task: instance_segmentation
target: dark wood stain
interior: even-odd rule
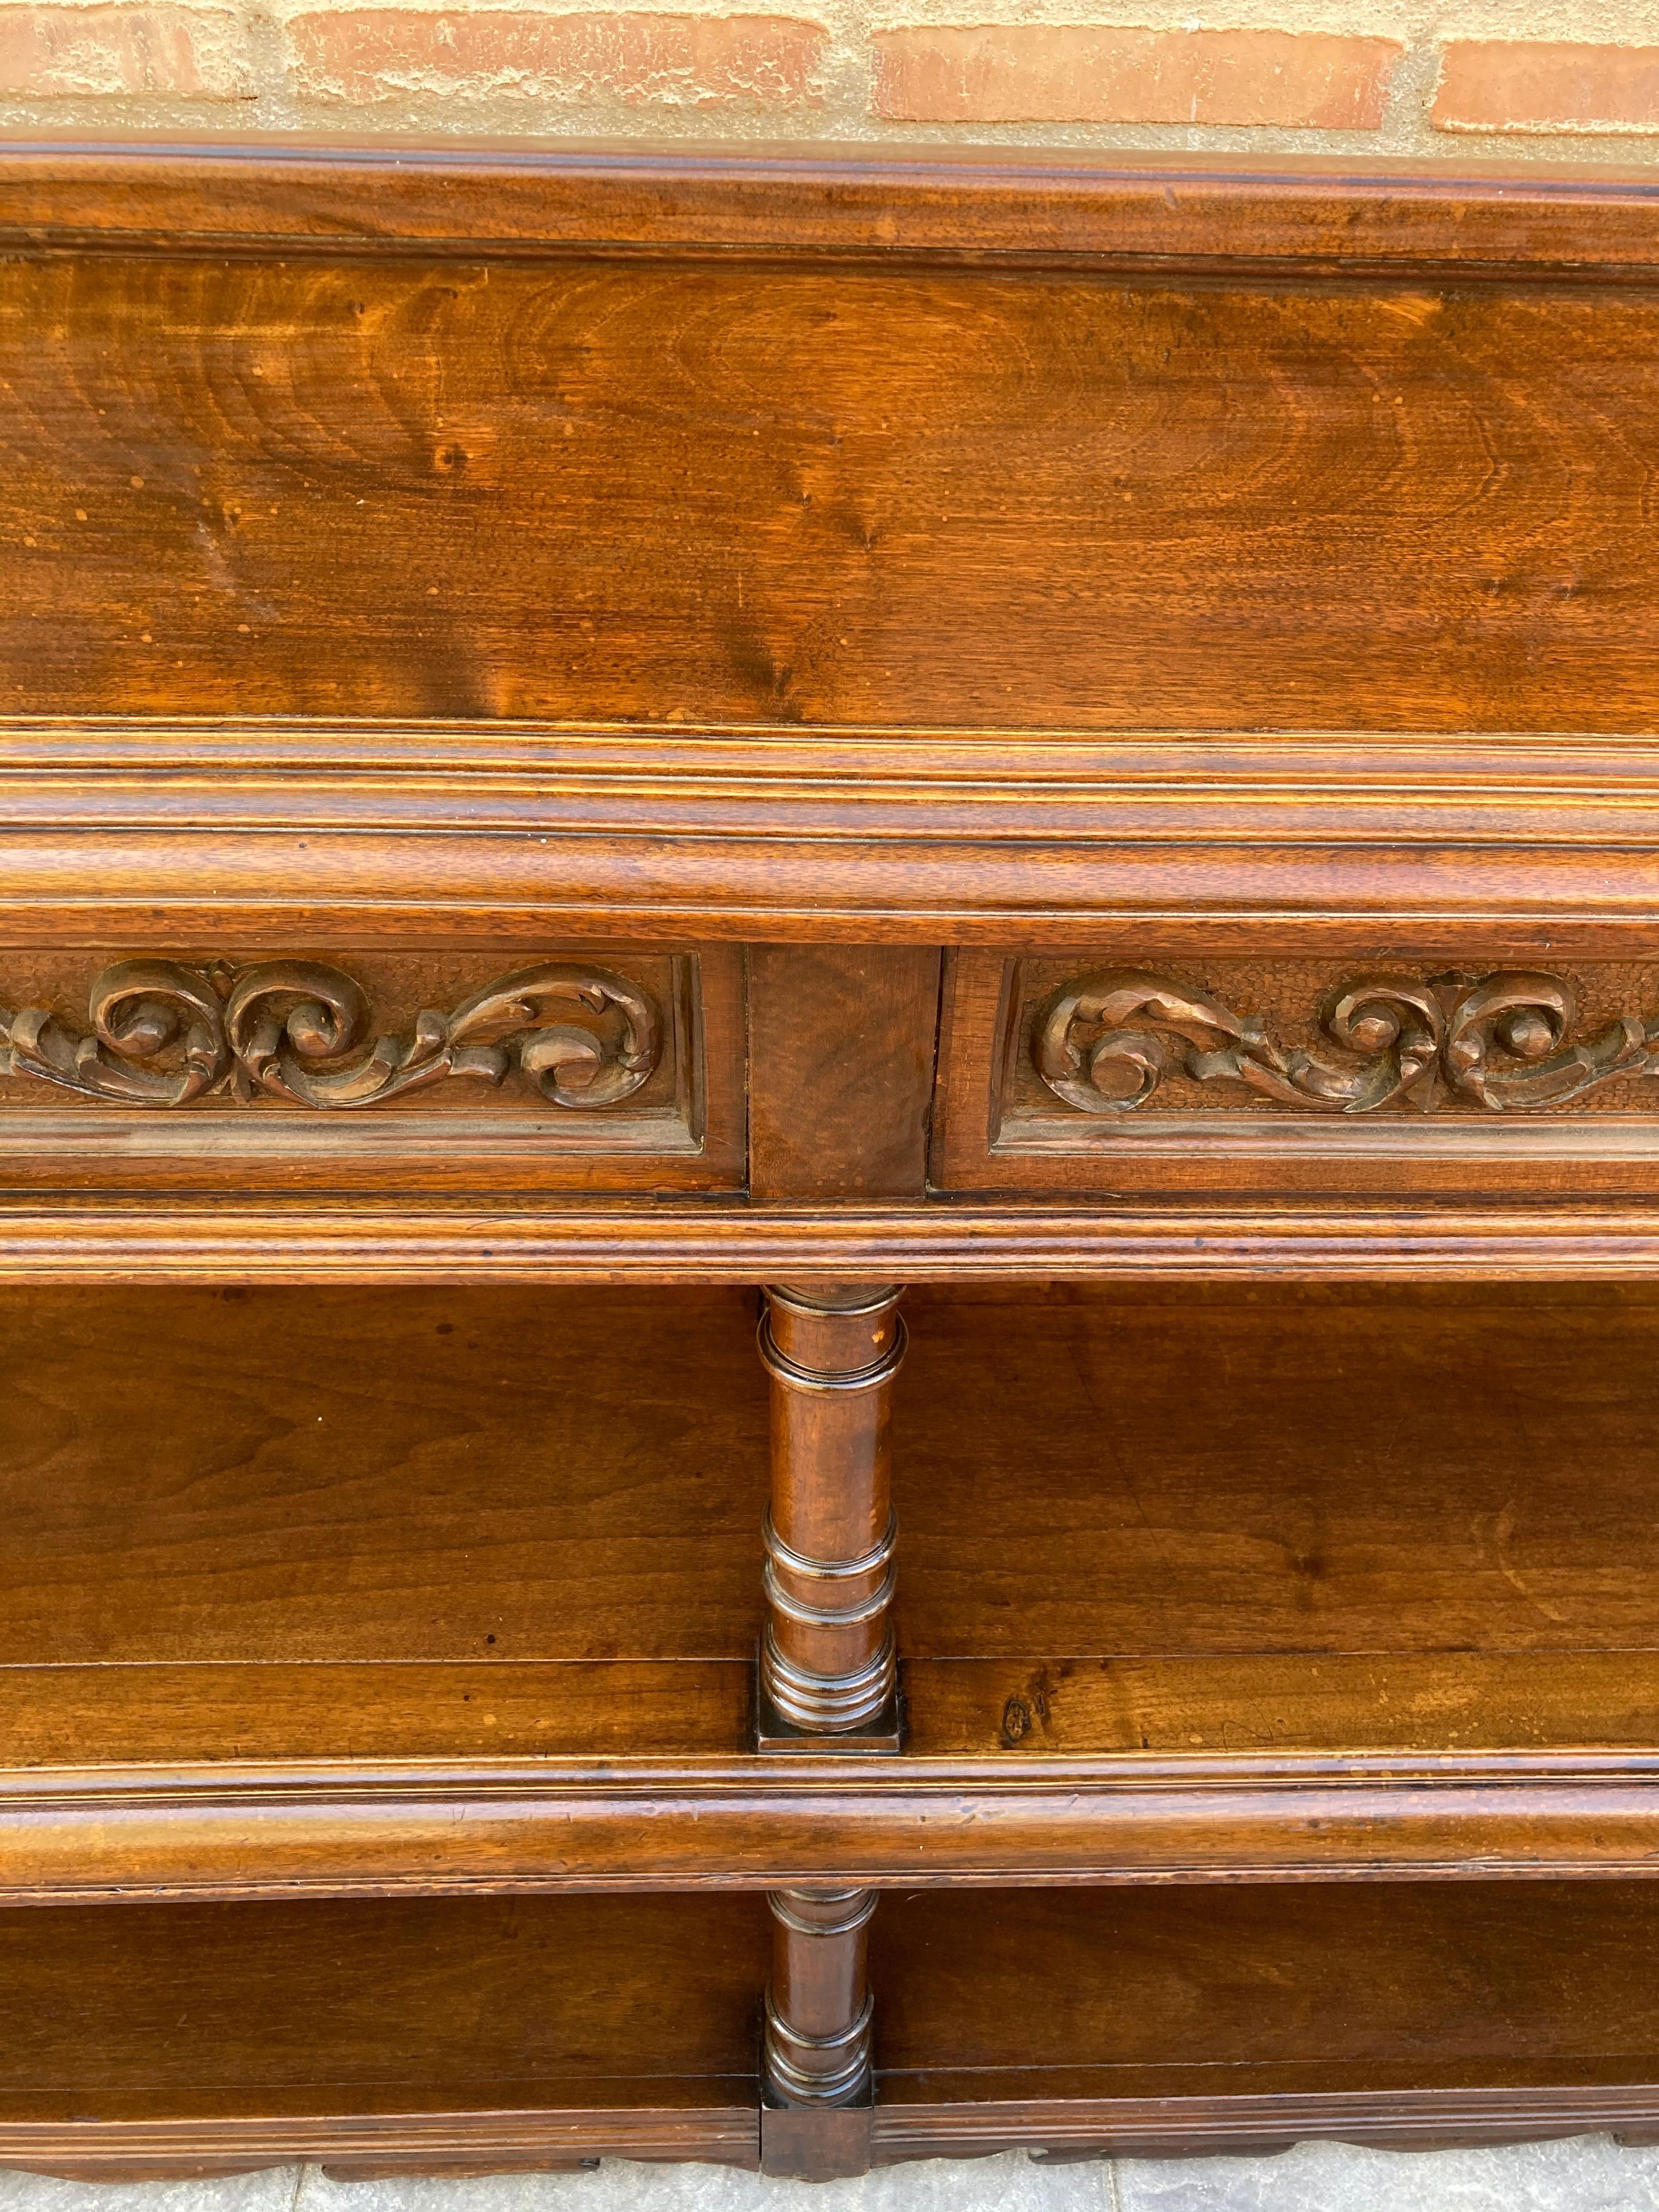
[[[1648,508],[1659,438],[1659,270],[1650,179],[922,153],[363,149],[285,144],[0,149],[0,2162],[78,2176],[203,2175],[314,2158],[356,2177],[683,2156],[818,2179],[913,2155],[1279,2147],[1305,2134],[1399,2144],[1659,2129],[1654,1952],[1659,1554],[1649,1492],[1658,1299],[1658,556]]]

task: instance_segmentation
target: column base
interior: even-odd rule
[[[813,2181],[860,2176],[869,2170],[873,2107],[870,2100],[860,2104],[830,2107],[810,2107],[763,2104],[760,2115],[760,2171],[769,2176]]]
[[[757,1650],[755,1680],[755,1748],[763,1753],[817,1755],[901,1752],[903,1736],[903,1700],[898,1683],[879,1711],[854,1729],[838,1732],[803,1729],[781,1714],[764,1685]]]

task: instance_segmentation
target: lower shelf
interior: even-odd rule
[[[0,2003],[9,2023],[0,2062],[0,2163],[100,2176],[231,2170],[312,2158],[354,2172],[558,2166],[609,2154],[753,2166],[757,2154],[756,2018],[770,1953],[765,1899],[750,1896],[446,1900],[441,1904],[301,1902],[199,1906],[126,1905],[0,1914]]]
[[[875,2162],[1024,2146],[1067,2153],[1271,2148],[1308,2136],[1413,2144],[1659,2128],[1658,1885],[1549,1882],[903,1893],[884,1898],[871,1929],[878,2079],[869,2143]],[[705,1895],[97,1907],[0,1914],[0,2164],[98,2176],[228,2170],[313,2157],[346,2172],[550,2167],[607,2154],[753,2165],[761,2141],[755,2057],[769,1940],[762,1897]]]

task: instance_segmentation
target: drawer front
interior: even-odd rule
[[[0,1182],[14,1188],[259,1192],[397,1189],[463,1193],[725,1189],[742,1186],[744,1120],[741,953],[731,947],[523,946],[495,951],[293,948],[281,951],[123,945],[91,951],[0,951]]]
[[[1430,958],[1135,961],[1115,947],[1070,953],[957,953],[949,963],[930,1173],[939,1189],[1103,1195],[1328,1194],[1381,1198],[1459,1193],[1537,1198],[1659,1190],[1659,962],[1452,965]]]

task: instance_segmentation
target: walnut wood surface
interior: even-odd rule
[[[4,1662],[743,1658],[758,1627],[768,1386],[752,1352],[753,1300],[734,1291],[10,1291],[5,1316],[8,1602],[0,1636]],[[1575,1651],[1659,1647],[1659,1565],[1644,1493],[1645,1382],[1659,1335],[1659,1302],[1647,1287],[1091,1289],[914,1291],[909,1355],[895,1394],[894,1489],[906,1538],[897,1612],[907,1657]],[[159,1420],[167,1450],[135,1449]]]
[[[998,2148],[1000,2142],[1158,2153],[1280,2148],[1308,2134],[1415,2147],[1648,2123],[1658,2069],[1653,2007],[1634,1966],[1659,1902],[1648,1883],[1511,1887],[1479,1883],[1445,1887],[1000,1893],[994,1900],[944,1893],[888,1898],[872,1929],[872,1974],[878,2001],[877,2158]]]
[[[940,955],[929,948],[755,945],[748,956],[750,1053],[750,1190],[760,1200],[853,1200],[920,1196],[925,1188],[940,974]]]
[[[1382,2081],[1428,2049],[1441,2078],[1496,2087],[1549,2079],[1549,2064],[1621,2069],[1626,2081],[1652,2081],[1659,2071],[1659,2014],[1638,1964],[1659,1916],[1659,1889],[1649,1883],[1467,1884],[1447,1886],[1006,1891],[993,1898],[940,1892],[890,1896],[871,1925],[871,1972],[879,2005],[878,2066],[886,2094],[891,2075],[988,2069],[1096,2070],[1099,2075],[1199,2062],[1217,2070],[1300,2066],[1327,2090],[1370,2067]]]
[[[1575,165],[1569,180],[1528,165],[1486,161],[1464,173],[1381,159],[1358,173],[1351,161],[1306,157],[1245,168],[1226,157],[1137,155],[1130,165],[1078,151],[778,146],[592,144],[533,149],[453,139],[432,146],[285,133],[279,139],[15,142],[4,149],[4,213],[19,242],[84,250],[94,244],[179,245],[382,254],[400,241],[444,250],[616,247],[630,255],[712,248],[871,258],[1074,260],[1091,267],[1245,262],[1381,277],[1390,270],[1469,277],[1534,274],[1551,281],[1637,277],[1655,267],[1648,173]]]
[[[1659,1067],[1659,975],[1640,961],[1455,965],[1386,956],[1344,963],[1211,957],[1150,965],[1096,953],[1015,957],[961,951],[949,962],[932,1171],[937,1187],[954,1191],[1168,1195],[1471,1194],[1526,1188],[1562,1201],[1652,1190],[1659,1168],[1651,1071]]]
[[[1645,1289],[1286,1288],[1123,1290],[1024,1287],[910,1294],[910,1355],[895,1410],[895,1494],[907,1545],[897,1604],[902,1648],[912,1656],[1070,1653],[1557,1651],[1659,1645],[1659,1611],[1647,1524],[1644,1385],[1659,1312]]]
[[[761,1645],[759,1740],[763,1747],[789,1748],[823,1733],[866,1748],[898,1748],[901,1729],[896,1700],[896,1653],[891,1621],[896,1528],[890,1492],[891,1404],[907,1343],[897,1292],[886,1286],[769,1285],[758,1339],[761,1360],[769,1376],[771,1494],[766,1521],[763,1580],[769,1611]]]
[[[1251,1206],[1146,1202],[790,1207],[675,1203],[625,1208],[567,1201],[531,1208],[507,1199],[455,1206],[268,1200],[252,1209],[228,1201],[0,1201],[0,1282],[14,1285],[364,1285],[755,1284],[791,1271],[817,1279],[867,1283],[884,1271],[913,1282],[1309,1280],[1568,1283],[1597,1279],[1639,1285],[1659,1273],[1659,1212],[1640,1200],[1529,1207],[1518,1200],[1407,1206],[1319,1199]]]
[[[1117,2075],[1103,2094],[1098,2075],[1050,2073],[1036,2083],[1016,2074],[932,2075],[918,2094],[901,2081],[873,2117],[872,2161],[884,2164],[915,2158],[974,2157],[1019,2148],[1044,2163],[1117,2156],[1273,2155],[1306,2140],[1328,2140],[1398,2151],[1418,2151],[1612,2133],[1620,2143],[1651,2142],[1659,2086],[1591,2075],[1592,2069],[1562,2066],[1548,2082],[1521,2088],[1473,2087],[1427,2079],[1433,2069],[1419,2067],[1408,2084],[1380,2081],[1364,2090],[1322,2089],[1309,2082],[1308,2069],[1230,2072],[1224,2088],[1209,2069]]]
[[[804,2124],[807,2116],[868,2105],[872,2092],[872,2000],[867,1980],[867,1931],[879,1899],[870,1891],[845,1887],[776,1889],[768,1895],[774,1934],[773,1969],[766,1996],[762,2064],[767,2106],[798,2108],[801,2120],[792,2132],[797,2157],[791,2166],[781,2154],[782,2142],[763,2142],[763,2164],[768,2172],[796,2171],[802,2179],[828,2179],[838,2172],[861,2172],[868,2162],[867,2124],[848,2146],[835,2125],[813,2132]],[[845,2163],[848,2148],[857,2155]]]
[[[492,971],[473,955],[404,950],[235,959],[175,945],[159,958],[0,950],[0,1173],[12,1188],[384,1192],[462,1194],[491,1185],[547,1192],[731,1188],[743,1187],[745,1048],[742,956],[726,946],[672,952],[613,947],[550,957],[498,955]]]
[[[766,1383],[753,1357],[754,1298],[733,1291],[616,1299],[522,1291],[470,1301],[436,1289],[362,1303],[362,1294],[199,1290],[173,1295],[14,1292],[3,1355],[12,1413],[0,1448],[8,1582],[0,1662],[21,1662],[748,1657],[761,1621],[759,1528],[766,1492]]]
[[[757,2150],[752,2091],[755,1991],[764,1975],[768,1938],[763,1900],[733,1898],[477,1901],[471,1904],[95,1909],[0,1918],[0,1988],[29,2023],[9,2039],[0,2087],[0,2160],[65,2165],[88,2155],[176,2166],[209,2158],[268,2165],[296,2156],[514,2164],[597,2154],[687,2156],[753,2165]]]
[[[1260,2146],[1304,2131],[1409,2142],[1568,2132],[1586,2123],[1650,2128],[1659,2105],[1652,1996],[1643,1974],[1659,1899],[1651,1884],[1473,1885],[1443,1887],[1160,1891],[896,1896],[872,1923],[871,1974],[880,2001],[876,2157],[1051,2142],[1057,2148]],[[112,1908],[3,1917],[0,1980],[20,2017],[0,2081],[0,2159],[88,2172],[270,2164],[310,2154],[356,2163],[521,2164],[620,2150],[755,2162],[750,1977],[764,1971],[765,1913],[759,1898]]]
[[[1230,197],[1224,180],[1158,217],[1162,257],[1203,261],[1205,279],[1043,265],[837,265],[791,252],[787,205],[771,258],[495,252],[492,174],[450,203],[447,252],[291,255],[292,217],[250,256],[220,250],[250,167],[204,163],[229,190],[198,243],[145,252],[143,198],[179,188],[179,167],[21,156],[8,164],[14,241],[0,286],[0,360],[10,399],[0,692],[26,713],[478,716],[1134,728],[1649,729],[1654,560],[1643,501],[1656,322],[1650,265],[1612,295],[1480,269],[1480,283],[1352,287],[1315,251],[1295,275],[1251,266],[1255,186],[1232,187],[1239,273],[1219,275],[1210,206]],[[310,162],[263,176],[325,210],[342,196],[396,228],[374,164]],[[1641,223],[1645,191],[1578,198],[1589,241]],[[1289,186],[1316,240],[1375,195]],[[997,181],[966,165],[922,179],[924,198],[953,176],[959,229]],[[1449,234],[1457,193],[1417,189],[1416,221]],[[51,234],[53,196],[78,204],[67,255]],[[100,243],[96,204],[138,188]],[[651,197],[651,164],[634,155],[632,203]],[[541,174],[597,183],[592,163]],[[1111,164],[1095,212],[1112,219]],[[1527,233],[1524,203],[1496,226]]]
[[[1350,161],[1295,157],[1245,168],[1227,157],[1136,155],[1130,165],[1076,150],[787,146],[493,145],[452,138],[428,146],[285,133],[279,139],[15,142],[3,150],[3,214],[18,243],[83,251],[96,244],[383,254],[401,242],[440,251],[617,249],[630,256],[708,248],[902,262],[913,257],[1165,269],[1236,262],[1381,278],[1389,273],[1638,282],[1655,268],[1650,174],[1575,164],[1568,179],[1527,165],[1486,161],[1464,172],[1381,158],[1358,173]]]

